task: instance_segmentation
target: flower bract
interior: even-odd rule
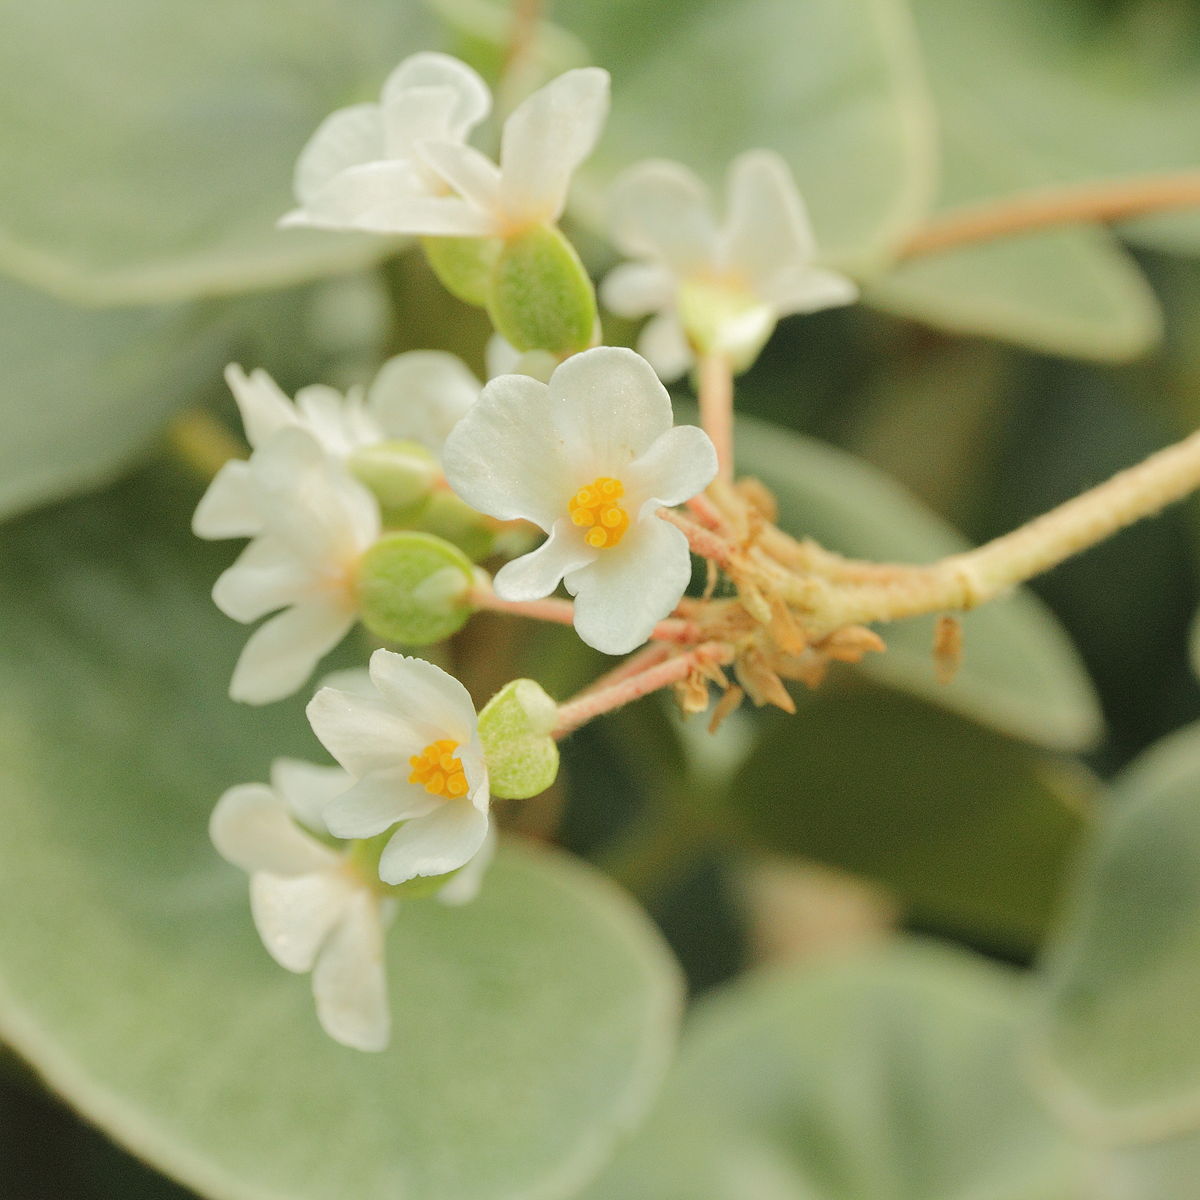
[[[849,278],[816,264],[817,247],[807,212],[785,162],[773,152],[758,149],[739,156],[730,166],[725,222],[717,223],[707,189],[690,171],[675,162],[652,160],[633,167],[618,179],[611,194],[612,234],[618,247],[636,261],[619,266],[605,278],[600,295],[611,311],[628,318],[655,314],[642,332],[638,347],[665,380],[679,377],[691,364],[697,352],[726,354],[739,371],[750,365],[782,316],[850,303],[857,297],[857,288]]]
[[[444,459],[448,481],[476,509],[504,520],[527,519],[550,535],[538,549],[505,565],[494,578],[496,593],[508,600],[533,600],[551,594],[562,580],[575,598],[575,626],[583,641],[609,654],[626,653],[642,643],[680,600],[691,574],[688,544],[680,530],[657,517],[659,508],[680,504],[702,490],[716,476],[716,453],[706,433],[693,426],[674,427],[669,397],[649,363],[628,349],[601,346],[566,359],[545,384],[523,375],[501,376],[487,384],[477,404],[461,420],[446,443]]]

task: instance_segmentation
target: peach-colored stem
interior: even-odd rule
[[[727,356],[717,353],[708,353],[701,357],[698,364],[699,386],[699,405],[701,425],[712,441],[716,450],[718,463],[718,479],[728,483],[733,480],[733,379],[732,366]]]
[[[1119,221],[1159,211],[1200,205],[1200,171],[1181,174],[1099,182],[1067,187],[1042,189],[951,210],[915,232],[901,248],[899,258],[908,259],[1069,223]]]
[[[672,653],[671,647],[665,642],[653,642],[611,670],[595,679],[580,692],[580,696],[606,689],[666,660]]]
[[[712,531],[697,524],[681,514],[667,508],[660,508],[657,513],[660,518],[675,526],[683,532],[693,552],[722,566],[726,566],[730,563],[734,550],[730,543]]]
[[[557,724],[551,735],[558,740],[599,715],[612,711],[655,691],[682,681],[697,667],[707,664],[724,664],[732,661],[733,651],[724,643],[710,642],[625,678],[610,686],[585,692],[573,700],[559,706]]]

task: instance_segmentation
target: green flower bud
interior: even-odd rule
[[[360,614],[363,624],[379,637],[414,647],[444,640],[460,628],[474,611],[467,598],[474,581],[474,566],[458,548],[441,539],[425,533],[406,531],[384,535],[361,559],[357,584]]]
[[[454,296],[470,304],[486,307],[490,300],[496,263],[504,242],[496,238],[448,237],[424,237],[421,241],[428,264],[444,287]]]
[[[368,487],[379,502],[384,523],[390,525],[408,523],[427,506],[433,489],[441,474],[440,465],[433,454],[416,442],[394,439],[361,448],[350,457],[349,467],[357,479]]]
[[[692,279],[683,284],[678,297],[679,316],[688,339],[700,354],[721,353],[728,356],[735,372],[745,371],[755,361],[776,326],[776,314],[772,307],[734,285],[714,280]]]
[[[553,784],[558,772],[559,756],[557,744],[550,735],[557,721],[558,706],[535,681],[527,679],[517,679],[504,686],[488,703],[479,715],[478,731],[484,750],[491,794],[501,799],[525,799],[538,794]]]
[[[593,285],[573,247],[555,226],[535,226],[506,241],[498,255],[488,309],[498,332],[519,351],[542,349],[563,357],[588,347],[591,343],[597,315]]]
[[[493,552],[494,532],[488,519],[463,501],[453,492],[437,491],[412,523],[419,529],[453,544],[473,561],[481,561]]]

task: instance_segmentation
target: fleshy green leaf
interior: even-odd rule
[[[918,919],[1010,951],[1027,952],[1037,941],[1056,905],[1065,858],[1078,840],[1084,804],[1093,798],[1095,784],[1080,766],[1006,738],[955,715],[876,688],[842,690],[827,685],[793,717],[781,715],[767,722],[751,755],[728,784],[725,805],[754,844],[836,865],[886,884]]]
[[[387,239],[274,228],[291,201],[290,186],[296,156],[319,122],[335,108],[376,97],[386,73],[404,56],[427,45],[430,31],[421,4],[357,0],[336,7],[300,4],[283,12],[273,6],[220,0],[199,5],[179,0],[119,0],[101,5],[52,2],[33,6],[8,0],[0,8],[5,35],[0,45],[0,137],[0,268],[68,297],[104,303],[154,302],[288,284],[369,261],[391,249]]]
[[[1059,1200],[1080,1194],[1080,1159],[1036,1106],[1019,1077],[1014,1049],[1019,987],[1007,972],[970,956],[915,943],[856,958],[777,971],[738,983],[700,1006],[685,1036],[682,1052],[653,1117],[584,1196],[584,1200],[970,1200]]]
[[[1097,830],[1081,869],[1066,915],[1044,963],[1044,997],[1034,1043],[1048,1098],[1068,1119],[1113,1140],[1154,1138],[1200,1128],[1200,1020],[1196,1001],[1200,977],[1200,727],[1196,724],[1156,745],[1116,781],[1113,807]]]
[[[879,261],[921,216],[933,190],[934,147],[925,87],[906,6],[894,0],[747,0],[743,3],[621,0],[600,5],[590,0],[562,0],[554,8],[555,19],[587,43],[595,60],[613,75],[613,108],[608,128],[585,174],[594,184],[642,157],[664,157],[682,161],[716,187],[733,156],[758,146],[778,150],[790,162],[813,219],[823,256],[849,269],[867,269]]]
[[[225,684],[244,631],[216,614],[205,593],[228,548],[196,545],[184,532],[179,495],[144,478],[109,495],[29,518],[6,531],[0,595],[0,762],[4,763],[0,885],[0,1033],[87,1117],[156,1166],[203,1192],[233,1200],[396,1200],[569,1196],[600,1165],[617,1133],[639,1119],[664,1066],[679,1000],[675,967],[643,916],[593,871],[555,852],[503,849],[477,902],[457,910],[426,900],[401,904],[389,938],[394,1035],[389,1052],[373,1056],[339,1047],[319,1032],[306,979],[289,975],[269,961],[250,924],[245,877],[216,858],[204,829],[213,800],[230,783],[264,778],[272,757],[317,752],[297,701],[254,712],[224,700]]]
[[[867,656],[860,669],[887,684],[911,692],[1006,732],[1053,748],[1078,749],[1095,742],[1102,724],[1097,700],[1077,654],[1048,610],[1028,592],[1020,591],[962,616],[966,653],[955,681],[945,687],[936,682],[931,661],[932,619],[903,620],[880,629],[889,646],[885,654]],[[760,478],[779,500],[781,527],[794,536],[808,536],[841,553],[883,561],[924,562],[967,548],[963,540],[908,493],[864,462],[838,450],[777,427],[739,416],[737,424],[738,472]]]

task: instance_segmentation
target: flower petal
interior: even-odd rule
[[[479,151],[467,145],[447,142],[423,142],[417,147],[420,159],[476,209],[488,216],[489,223],[494,223],[493,219],[498,209],[501,189],[501,179],[499,170],[494,163]]]
[[[479,850],[475,854],[437,893],[437,899],[444,904],[456,907],[466,904],[475,899],[481,888],[484,877],[494,857],[498,839],[494,827],[489,826],[487,835]]]
[[[309,564],[297,558],[289,545],[276,537],[262,535],[245,547],[235,562],[218,577],[212,592],[214,603],[226,616],[243,623],[253,622],[266,614],[300,601],[319,584]]]
[[[425,748],[428,741],[386,701],[380,698],[373,687],[370,697],[326,687],[318,691],[307,707],[307,715],[316,736],[342,766],[358,779],[373,773],[391,771]]]
[[[331,833],[340,838],[371,838],[383,832],[400,821],[426,816],[443,802],[419,785],[408,782],[409,765],[397,756],[396,767],[386,772],[373,773],[330,802],[324,810],[324,816]]]
[[[383,432],[365,410],[360,389],[355,388],[345,395],[331,387],[319,384],[302,388],[296,394],[295,405],[304,425],[313,435],[324,451],[334,457],[343,459],[362,446],[373,444],[383,440]]]
[[[528,518],[548,532],[565,510],[570,497],[580,485],[571,466],[564,458],[565,441],[555,422],[554,405],[547,386],[523,375],[505,375],[488,382],[475,405],[465,414],[448,437],[443,452],[444,469],[451,486],[470,506],[501,519]]]
[[[192,530],[196,536],[207,539],[219,539],[255,536],[262,530],[262,520],[259,511],[259,495],[248,461],[230,460],[220,468],[202,497],[193,515]]]
[[[518,224],[556,221],[563,211],[571,175],[593,150],[606,120],[609,103],[609,74],[595,67],[568,71],[522,102],[507,119],[502,132],[500,160],[504,211],[509,220]]]
[[[348,901],[341,923],[321,950],[313,973],[312,984],[318,1020],[327,1034],[337,1042],[362,1051],[382,1051],[390,1040],[390,1021],[384,955],[383,921],[379,901],[363,888]]]
[[[789,271],[780,271],[763,283],[759,291],[772,305],[778,315],[813,312],[856,302],[860,290],[850,278],[824,268],[809,266]]]
[[[442,87],[450,90],[457,98],[450,117],[453,136],[462,137],[487,116],[492,105],[488,87],[475,71],[457,58],[436,52],[421,52],[408,57],[395,68],[384,83],[380,99],[384,105],[391,104],[406,91],[413,88]]]
[[[557,368],[548,385],[556,426],[562,431],[566,456],[574,464],[576,477],[571,493],[601,475],[621,476],[626,467],[649,448],[656,439],[672,427],[671,400],[650,364],[634,351],[621,347],[599,347],[571,356]],[[563,515],[565,504],[554,517]]]
[[[285,877],[264,873],[253,874],[250,884],[250,898],[253,920],[265,947],[275,961],[288,970],[299,973],[310,970],[319,949],[331,930],[343,916],[348,901],[357,889],[349,877],[340,868],[292,877]]]
[[[576,570],[594,560],[599,552],[585,543],[566,518],[560,518],[553,526],[549,537],[535,550],[505,564],[496,574],[493,585],[497,595],[507,601],[526,601],[539,599],[551,595],[567,573]]]
[[[717,459],[715,448],[708,435],[696,426],[685,425],[675,427],[660,436],[630,468],[627,476],[628,490],[640,492],[654,508],[680,504],[699,493],[716,477]]]
[[[281,430],[298,424],[298,416],[291,402],[267,372],[256,368],[248,377],[238,364],[229,364],[225,370],[225,378],[239,408],[247,440],[252,447],[256,448]]]
[[[662,381],[671,381],[681,377],[694,363],[694,354],[675,311],[667,311],[653,318],[646,324],[639,335],[638,350],[652,365]]]
[[[383,364],[370,387],[367,402],[369,412],[388,437],[414,440],[435,452],[440,451],[451,429],[479,398],[482,385],[458,357],[443,351],[425,350],[405,353],[392,358]]]
[[[322,599],[299,604],[270,619],[251,635],[236,664],[230,687],[230,698],[250,704],[266,704],[292,694],[308,679],[320,659],[344,637],[354,622],[354,615],[347,615],[339,605]]]
[[[680,600],[692,574],[687,540],[679,529],[650,514],[632,526],[619,546],[603,551],[594,563],[566,577],[566,586],[575,596],[575,629],[583,641],[606,654],[626,654],[644,643],[658,621],[668,616]]]
[[[806,209],[787,164],[778,154],[767,150],[751,150],[735,159],[729,168],[726,219],[723,234],[728,266],[738,269],[754,281],[768,277],[781,266],[811,262],[817,251],[816,241]]]
[[[465,865],[480,848],[485,839],[489,824],[489,816],[466,801],[444,801],[432,814],[406,822],[392,837],[383,851],[380,862],[380,875],[384,882],[394,885],[415,877],[441,875]]]
[[[293,758],[279,758],[274,761],[271,768],[271,785],[286,803],[293,817],[306,827],[319,833],[329,832],[322,813],[327,805],[350,788],[354,780],[342,767],[321,766]]]
[[[297,161],[294,178],[295,195],[301,206],[307,206],[334,176],[350,167],[385,158],[382,119],[379,105],[364,103],[337,110],[322,122],[303,149]]]
[[[474,735],[476,724],[475,708],[467,690],[459,681],[434,664],[418,657],[409,657],[380,648],[372,654],[369,665],[371,679],[385,701],[400,720],[420,735],[423,744],[448,737],[460,743],[468,742]]]
[[[667,160],[650,160],[633,166],[618,177],[610,193],[610,226],[615,244],[628,255],[664,262],[678,277],[714,266],[718,247],[718,231],[707,189],[693,173],[681,165]]]
[[[632,262],[619,265],[604,278],[600,290],[600,296],[605,306],[616,315],[628,318],[639,318],[673,304],[678,286],[677,277],[662,263]]]
[[[229,789],[221,796],[210,818],[209,833],[214,846],[224,859],[250,873],[267,872],[279,876],[298,876],[321,871],[336,865],[339,856],[297,827],[284,801],[276,791],[264,784],[243,784]]]

